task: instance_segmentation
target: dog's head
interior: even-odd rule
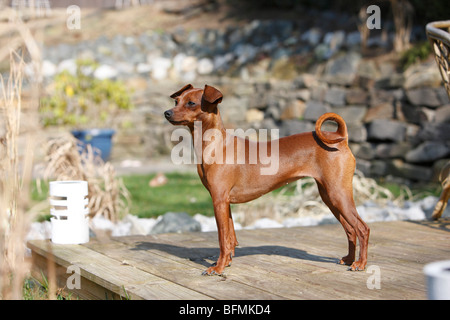
[[[175,100],[175,107],[164,112],[165,118],[171,123],[175,125],[186,125],[193,124],[195,120],[203,121],[203,117],[213,114],[217,114],[217,105],[222,101],[223,95],[219,90],[211,86],[205,85],[204,89],[195,88],[190,84],[188,84],[170,96]]]

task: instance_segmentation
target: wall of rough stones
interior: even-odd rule
[[[134,110],[120,115],[112,124],[118,131],[114,138],[113,160],[134,159],[149,159],[169,154],[173,144],[169,138],[174,128],[164,120],[163,112],[174,104],[168,96],[188,82],[200,88],[206,83],[218,88],[225,94],[220,109],[226,126],[230,128],[280,128],[280,136],[313,130],[316,119],[325,112],[332,111],[343,116],[348,125],[350,145],[357,159],[357,167],[367,175],[382,177],[387,175],[421,181],[436,179],[437,173],[450,156],[450,102],[441,82],[440,74],[433,59],[418,63],[401,72],[390,58],[367,58],[361,54],[359,33],[350,17],[328,16],[329,28],[292,21],[254,21],[241,27],[229,27],[223,30],[187,30],[179,28],[171,32],[150,32],[134,37],[117,36],[110,39],[105,37],[76,44],[63,44],[44,48],[43,76],[48,84],[56,73],[65,69],[74,72],[76,58],[88,58],[96,60],[99,64],[94,76],[100,78],[114,78],[122,80],[130,89],[136,106]],[[369,37],[368,46],[374,49],[390,47],[392,35],[388,27],[386,33]],[[419,27],[413,29],[413,37],[424,40],[424,31]],[[342,30],[333,30],[334,25],[342,26]]]

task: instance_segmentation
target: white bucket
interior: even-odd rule
[[[51,207],[50,212],[52,216],[51,220],[52,232],[51,242],[61,244],[79,244],[89,242],[89,227],[88,189],[87,181],[52,181],[50,184],[50,203]]]
[[[426,276],[427,282],[427,293],[428,299],[433,300],[450,300],[450,260],[446,260],[427,264],[424,268],[424,272]]]

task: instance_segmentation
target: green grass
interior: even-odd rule
[[[209,193],[201,182],[197,174],[191,173],[169,173],[165,175],[168,179],[167,184],[156,187],[149,187],[149,181],[156,175],[132,175],[122,177],[125,185],[130,193],[131,197],[131,205],[129,212],[142,218],[156,217],[170,211],[173,212],[185,212],[191,215],[198,213],[210,216],[214,215],[212,203]]]

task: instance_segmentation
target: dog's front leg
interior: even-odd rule
[[[234,254],[234,249],[237,244],[235,233],[232,222],[230,222],[231,217],[230,206],[228,201],[224,201],[222,197],[217,197],[213,196],[213,202],[216,221],[217,226],[218,230],[218,237],[219,241],[220,253],[219,257],[216,263],[205,271],[202,273],[206,275],[211,275],[215,274],[220,275],[223,273],[225,267],[231,264],[232,257]]]

